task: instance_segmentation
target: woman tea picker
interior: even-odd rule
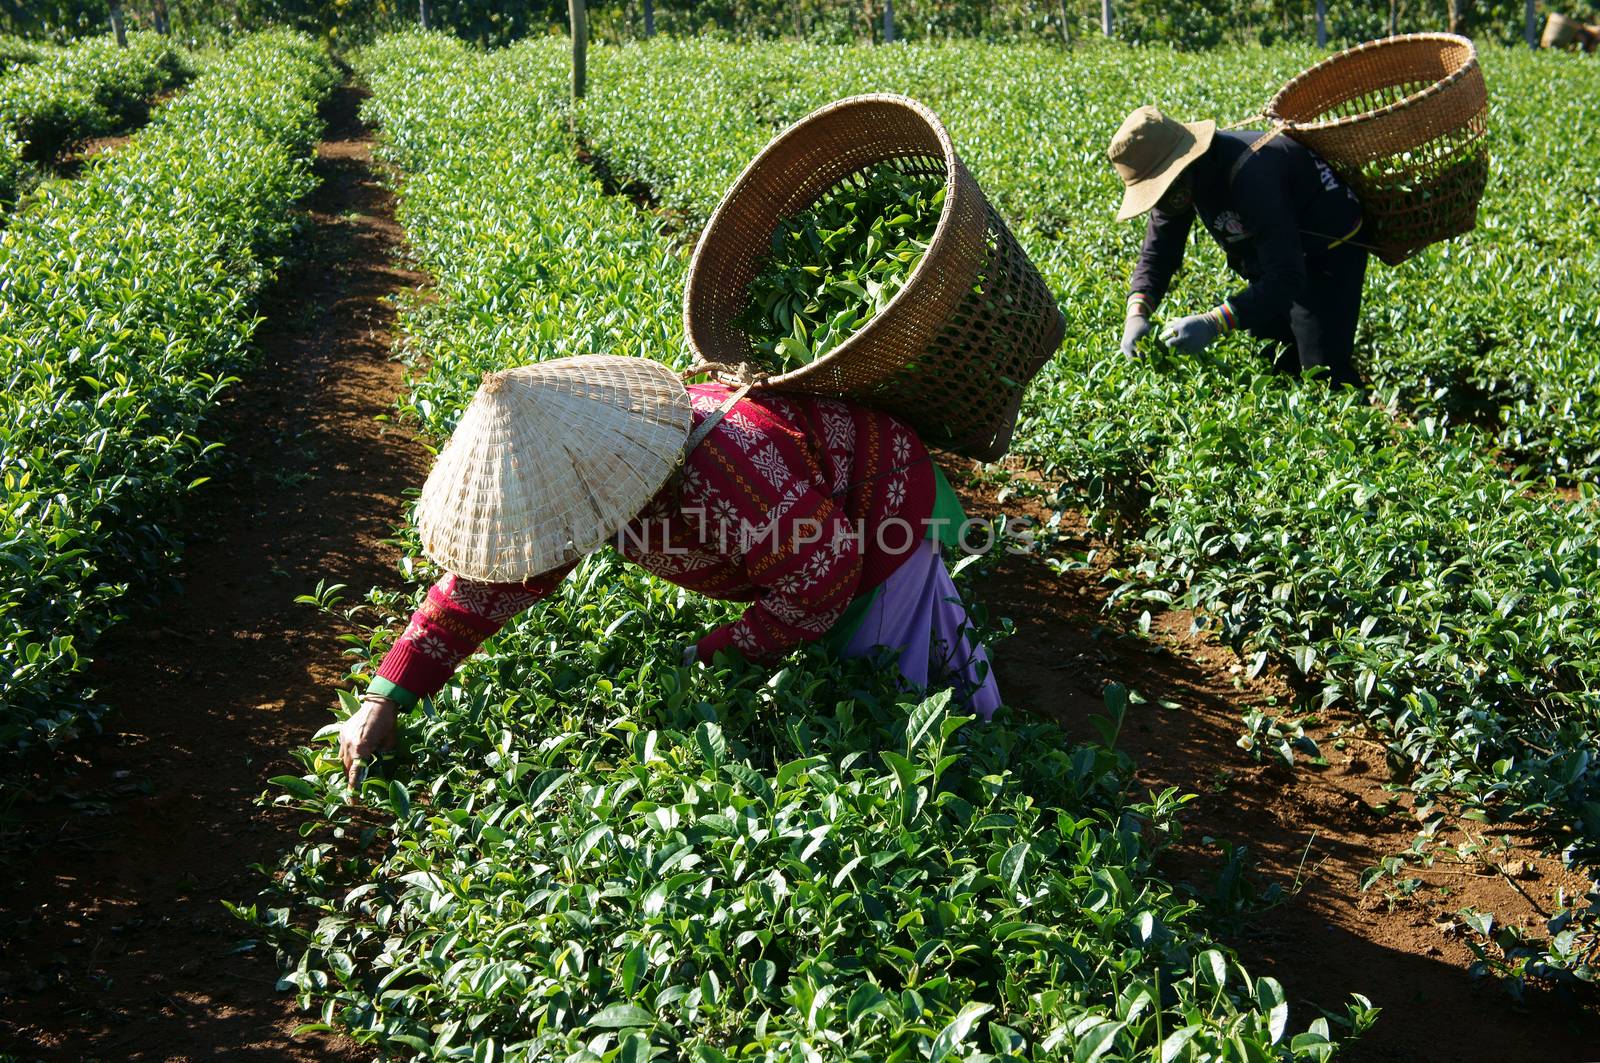
[[[1225,252],[1230,267],[1248,281],[1248,286],[1207,312],[1170,321],[1161,332],[1163,341],[1184,352],[1200,352],[1222,334],[1240,327],[1269,342],[1264,351],[1281,371],[1323,369],[1335,385],[1362,386],[1351,356],[1368,256],[1365,246],[1354,242],[1362,226],[1361,204],[1321,158],[1300,143],[1281,135],[1258,147],[1259,133],[1217,131],[1213,121],[1182,124],[1147,106],[1132,112],[1114,136],[1108,154],[1125,186],[1119,221],[1150,211],[1146,235],[1132,279],[1121,348],[1130,357],[1151,327],[1149,319],[1183,261],[1187,237],[1196,215]]]
[[[684,651],[685,664],[729,650],[766,663],[809,641],[822,641],[844,656],[866,656],[881,645],[897,652],[901,676],[920,687],[932,677],[951,680],[968,696],[968,708],[986,720],[1000,702],[983,650],[967,638],[965,615],[939,553],[965,519],[958,501],[913,430],[887,414],[813,396],[736,393],[718,382],[685,387],[671,370],[646,359],[595,355],[556,360],[487,376],[424,486],[416,516],[425,552],[450,573],[437,582],[385,658],[358,709],[341,729],[340,752],[353,783],[356,761],[392,744],[397,712],[442,689],[460,663],[517,614],[550,593],[583,555],[611,541],[623,556],[656,576],[712,597],[751,603],[738,620],[712,631]]]

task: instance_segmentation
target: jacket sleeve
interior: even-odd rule
[[[1148,310],[1153,311],[1168,291],[1173,277],[1182,265],[1189,233],[1196,215],[1193,207],[1180,213],[1168,214],[1155,207],[1150,213],[1140,255],[1130,280],[1130,296],[1142,296]]]
[[[1230,198],[1247,229],[1252,233],[1255,252],[1253,278],[1247,287],[1229,297],[1228,302],[1241,328],[1250,328],[1279,320],[1287,314],[1293,302],[1301,296],[1306,282],[1304,251],[1300,239],[1298,218],[1289,201],[1284,159],[1279,154],[1264,152],[1249,159],[1233,177]]]
[[[497,583],[470,581],[451,574],[434,583],[402,634],[386,654],[368,690],[391,698],[406,708],[442,689],[462,662],[520,612],[549,595],[574,566],[568,565],[525,583]]]

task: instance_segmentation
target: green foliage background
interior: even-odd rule
[[[656,31],[680,35],[710,33],[737,40],[797,37],[838,44],[882,38],[882,0],[653,0]],[[1314,40],[1315,0],[1115,0],[1115,36],[1126,41],[1202,47],[1220,44]],[[168,0],[174,31],[199,42],[269,25],[284,25],[341,40],[371,40],[377,33],[416,24],[418,0]],[[1070,41],[1099,35],[1099,0],[895,0],[897,36],[909,40],[967,37],[999,41],[1039,40]],[[429,0],[430,25],[474,42],[500,45],[526,36],[564,31],[568,12],[565,0]],[[0,32],[64,37],[100,32],[106,24],[106,0],[0,0]],[[1458,0],[1458,29],[1474,37],[1508,43],[1522,40],[1525,6],[1518,0]],[[1334,45],[1385,36],[1392,16],[1389,0],[1330,0],[1327,6],[1328,33]],[[644,0],[598,0],[590,5],[591,28],[596,38],[616,40],[643,36]],[[1449,0],[1397,0],[1393,22],[1400,32],[1446,29],[1451,19]],[[1551,10],[1591,22],[1599,18],[1591,0],[1539,4],[1539,23]],[[152,15],[150,0],[129,0],[124,9],[132,23],[149,25]]]

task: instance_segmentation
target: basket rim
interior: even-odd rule
[[[1286,131],[1326,131],[1368,122],[1412,106],[1447,89],[1479,68],[1478,52],[1475,45],[1469,38],[1456,34],[1436,32],[1425,32],[1397,35],[1366,42],[1341,51],[1308,68],[1284,84],[1264,109],[1262,116],[1282,125]],[[1284,118],[1276,112],[1277,104],[1296,86],[1325,69],[1361,52],[1374,51],[1400,43],[1416,41],[1433,41],[1455,45],[1466,45],[1469,58],[1454,71],[1430,85],[1397,101],[1371,111],[1314,122],[1298,122]]]
[[[705,224],[688,269],[683,305],[684,336],[695,359],[715,366],[728,364],[710,361],[699,343],[693,309],[703,272],[701,259],[721,220],[755,174],[782,144],[804,133],[809,125],[842,110],[868,106],[896,106],[911,111],[933,132],[943,154],[945,166],[945,200],[929,246],[898,292],[870,322],[828,353],[799,368],[762,378],[762,387],[781,387],[821,373],[830,360],[842,359],[866,344],[869,338],[913,292],[937,255],[957,239],[951,221],[956,210],[961,163],[946,128],[933,109],[908,96],[894,93],[869,93],[846,97],[817,108],[778,133],[742,170]]]

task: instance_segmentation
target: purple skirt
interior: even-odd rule
[[[968,619],[957,590],[943,562],[938,541],[930,538],[924,541],[876,591],[861,620],[839,652],[846,657],[865,657],[882,647],[899,652],[898,667],[905,681],[925,689],[931,682],[953,687],[965,710],[988,722],[1001,700],[984,648],[970,638]]]

